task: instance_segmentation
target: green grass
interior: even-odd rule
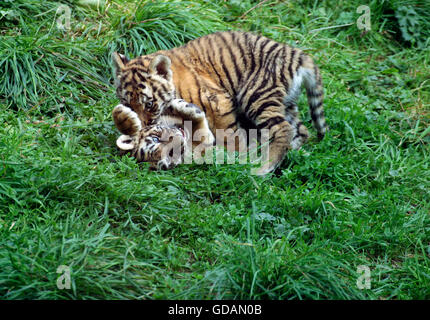
[[[0,298],[7,299],[240,299],[430,299],[430,57],[427,43],[402,37],[402,26],[398,20],[408,2],[414,4],[415,18],[423,26],[430,24],[424,1],[370,1],[372,30],[365,35],[356,26],[358,1],[299,1],[295,2],[267,1],[258,6],[256,1],[198,1],[194,2],[128,1],[103,1],[101,6],[85,6],[76,1],[56,1],[16,0],[0,4],[0,253]],[[290,151],[277,174],[262,178],[249,175],[249,167],[240,165],[184,165],[167,172],[148,172],[148,166],[118,155],[115,145],[117,134],[109,113],[118,102],[112,84],[110,53],[117,49],[130,57],[176,46],[196,37],[218,30],[227,29],[251,30],[303,49],[314,57],[321,69],[326,92],[325,111],[331,130],[322,143],[310,142],[300,151]],[[71,7],[71,30],[56,29],[56,10],[61,3]],[[61,265],[71,266],[71,290],[57,290],[57,267]],[[360,264],[371,269],[371,289],[360,290],[356,284]],[[310,126],[304,94],[300,101],[303,119]],[[427,39],[428,27],[410,31]],[[350,24],[350,26],[312,31],[330,26]]]

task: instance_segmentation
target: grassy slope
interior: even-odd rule
[[[81,298],[327,298],[331,299],[430,298],[430,203],[429,136],[430,58],[427,51],[403,48],[385,30],[380,16],[372,17],[372,31],[362,37],[355,25],[311,33],[313,29],[356,21],[356,5],[341,0],[335,9],[309,1],[293,4],[268,2],[250,11],[256,4],[251,1],[149,4],[136,9],[133,1],[108,1],[109,6],[97,9],[73,5],[77,1],[63,1],[72,7],[71,31],[62,33],[54,27],[56,2],[28,0],[9,3],[15,14],[0,20],[0,99],[0,282],[0,297],[8,299],[25,298],[46,299]],[[322,71],[326,90],[325,108],[331,132],[320,144],[310,141],[301,152],[289,152],[278,175],[261,178],[249,176],[247,167],[236,165],[200,165],[182,166],[172,171],[155,173],[127,158],[118,158],[114,143],[117,134],[109,114],[117,102],[111,83],[109,53],[114,50],[126,51],[130,56],[178,45],[199,35],[230,28],[256,31],[280,41],[299,46],[315,57]],[[72,290],[57,290],[58,265],[72,266]],[[356,285],[358,265],[370,266],[372,278],[371,290],[359,290]],[[306,102],[303,96],[301,102],[303,118],[309,123]]]

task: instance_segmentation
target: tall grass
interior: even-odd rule
[[[109,51],[122,51],[127,55],[138,56],[150,53],[157,50],[165,50],[181,45],[190,40],[215,31],[226,29],[226,25],[222,23],[219,14],[212,8],[208,8],[207,5],[194,2],[180,1],[158,2],[142,1],[133,9],[133,14],[129,14],[119,17],[114,21],[113,26],[116,30],[114,41],[109,44]],[[180,6],[182,10],[175,10]]]
[[[110,59],[112,51],[119,51],[133,57],[158,50],[178,46],[189,40],[216,30],[222,30],[226,28],[215,11],[202,4],[182,2],[183,10],[175,12],[174,8],[178,6],[179,2],[154,3],[147,1],[132,3],[112,2],[114,13],[104,12],[102,18],[109,27],[103,27],[93,20],[84,24],[85,17],[82,13],[92,9],[80,7],[78,1],[61,2],[55,1],[20,1],[7,4],[3,9],[8,12],[14,12],[12,17],[5,16],[2,20],[6,34],[1,41],[0,49],[3,54],[0,63],[0,73],[4,75],[0,85],[0,95],[14,108],[29,110],[39,109],[40,105],[48,105],[56,111],[60,111],[58,105],[64,105],[64,97],[68,88],[73,88],[72,93],[74,99],[84,96],[93,96],[97,99],[106,92],[111,73],[110,66]],[[65,33],[58,29],[56,22],[62,12],[57,10],[61,4],[68,4],[73,15],[71,21],[71,30]],[[93,31],[102,29],[104,35],[95,37]],[[28,23],[29,17],[36,17],[37,23]],[[58,87],[63,87],[62,96],[58,95]],[[15,25],[19,22],[19,28]],[[11,26],[16,26],[14,30]]]

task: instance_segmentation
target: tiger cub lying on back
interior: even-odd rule
[[[261,166],[257,173],[262,175],[271,172],[280,164],[287,150],[299,148],[308,138],[308,130],[300,121],[296,102],[300,93],[301,84],[305,85],[312,121],[321,140],[327,129],[323,108],[323,90],[321,76],[318,68],[310,57],[300,50],[255,34],[232,31],[215,33],[190,41],[184,46],[139,57],[129,61],[122,55],[114,53],[113,60],[116,72],[115,82],[118,96],[122,105],[130,108],[141,122],[142,127],[157,124],[161,116],[169,117],[170,113],[181,114],[184,110],[177,110],[171,102],[178,97],[198,106],[204,112],[210,131],[214,134],[216,129],[268,129],[270,138],[269,151],[269,161]],[[119,122],[115,120],[118,128],[122,132]]]
[[[139,161],[151,163],[151,168],[164,169],[169,169],[183,162],[185,153],[197,145],[201,145],[203,149],[211,147],[214,143],[215,139],[208,126],[208,123],[204,113],[195,105],[188,103],[181,99],[173,99],[165,112],[170,115],[161,115],[157,123],[142,127],[141,122],[137,114],[129,108],[121,104],[116,106],[112,112],[113,118],[116,126],[123,134],[117,140],[117,145],[120,150],[128,152]],[[191,124],[189,133],[184,125],[184,121],[189,121]],[[199,141],[196,140],[188,142],[192,137],[199,135]],[[176,153],[171,151],[180,151]]]

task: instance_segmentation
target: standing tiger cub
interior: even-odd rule
[[[297,103],[302,83],[306,89],[311,117],[319,138],[323,138],[327,129],[323,108],[323,89],[321,76],[318,68],[310,57],[300,50],[248,32],[227,31],[214,33],[191,41],[181,47],[162,51],[128,60],[122,55],[114,53],[115,81],[120,102],[134,111],[144,126],[155,124],[162,115],[167,116],[172,112],[171,100],[179,98],[196,105],[205,113],[209,127],[215,136],[215,129],[268,129],[270,138],[269,151],[269,161],[259,168],[258,173],[263,175],[272,171],[280,164],[288,149],[298,149],[308,139],[308,131],[299,118]]]

